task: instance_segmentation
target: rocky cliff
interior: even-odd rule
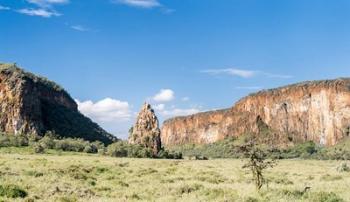
[[[46,79],[24,71],[13,64],[0,64],[0,131],[12,134],[31,134],[42,135],[47,131],[54,131],[59,135],[63,137],[75,137],[93,141],[98,140],[108,144],[117,139],[105,131],[95,123],[80,113],[77,108],[77,105],[67,92],[58,85]]]
[[[153,152],[154,155],[157,155],[161,148],[161,143],[160,134],[159,123],[153,109],[152,109],[150,104],[146,103],[145,103],[142,108],[138,115],[135,125],[133,127],[130,132],[129,141],[130,144],[137,144],[142,145],[147,148],[151,148]]]
[[[238,101],[232,108],[224,110],[201,113],[185,117],[179,117],[168,120],[164,122],[161,133],[162,142],[166,145],[172,145],[188,143],[210,143],[231,136],[239,136],[243,134],[254,134],[260,136],[266,136],[272,143],[301,142],[310,140],[323,145],[334,145],[344,137],[349,136],[350,132],[350,79],[338,79],[332,80],[305,82],[274,89],[261,91],[250,95]]]

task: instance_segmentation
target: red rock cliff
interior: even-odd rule
[[[267,138],[279,141],[286,141],[299,142],[310,140],[325,145],[334,145],[345,136],[349,136],[350,130],[350,79],[337,79],[335,80],[305,82],[274,89],[263,91],[247,96],[236,103],[232,108],[225,110],[201,113],[191,116],[174,118],[164,122],[161,132],[162,143],[166,145],[172,145],[188,143],[211,143],[229,136],[238,136],[247,133],[262,134],[262,130],[268,129],[273,132],[273,136]]]

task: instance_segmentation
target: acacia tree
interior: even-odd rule
[[[241,146],[240,145],[240,149],[243,153],[246,158],[248,158],[248,162],[242,166],[244,167],[242,168],[249,169],[252,173],[253,177],[257,190],[261,189],[264,183],[266,183],[263,173],[264,170],[270,167],[271,167],[275,166],[277,162],[274,160],[268,160],[267,158],[267,154],[260,148],[258,146],[254,140],[252,140],[247,143]]]

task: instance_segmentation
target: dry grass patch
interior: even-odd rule
[[[280,201],[284,202],[291,201],[350,201],[350,194],[348,190],[350,182],[350,172],[339,172],[337,168],[344,162],[332,161],[298,160],[283,160],[274,168],[266,171],[266,177],[269,181],[268,187],[264,186],[260,192],[256,191],[249,172],[242,170],[243,161],[228,159],[203,161],[179,160],[142,159],[115,158],[96,155],[61,153],[60,155],[54,154],[30,154],[23,151],[19,154],[13,153],[4,153],[0,152],[0,185],[4,187],[9,185],[14,186],[25,192],[24,198],[18,197],[15,201],[37,201],[41,202],[52,201],[107,201],[208,201]],[[0,194],[0,201],[12,201],[11,194]],[[303,192],[306,186],[312,187],[307,192]]]

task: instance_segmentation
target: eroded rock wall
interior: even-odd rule
[[[286,141],[299,142],[310,140],[325,145],[334,145],[345,136],[349,136],[350,130],[350,79],[338,79],[334,80],[305,82],[270,90],[262,91],[248,96],[240,100],[231,109],[226,110],[202,113],[186,117],[180,117],[165,121],[162,128],[162,140],[164,144],[171,145],[189,143],[211,143],[229,136],[238,136],[247,133],[253,133],[257,134],[261,133],[261,127],[267,128],[273,132],[273,137],[268,137],[278,141]]]

